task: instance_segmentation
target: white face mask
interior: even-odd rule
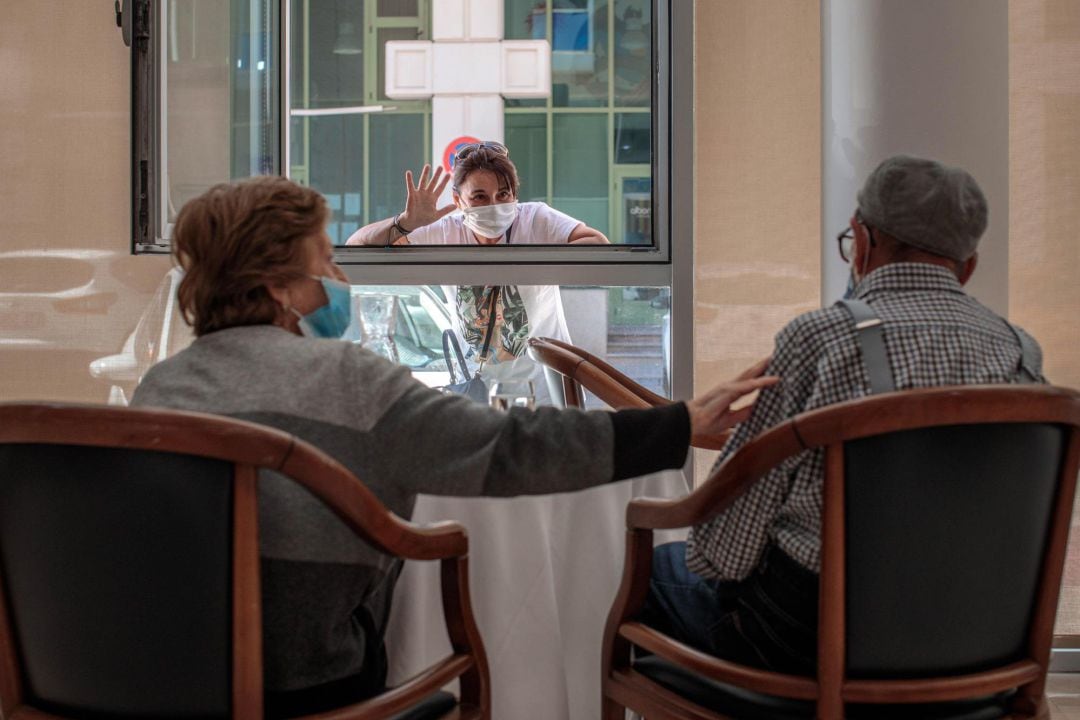
[[[497,238],[503,235],[517,217],[518,207],[517,201],[480,206],[462,208],[464,225],[478,235],[487,238]]]

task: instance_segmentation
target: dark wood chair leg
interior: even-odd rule
[[[607,696],[602,699],[602,707],[601,720],[626,720],[626,708]]]

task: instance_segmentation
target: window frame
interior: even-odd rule
[[[652,25],[655,80],[652,133],[653,246],[493,247],[486,248],[401,246],[390,248],[336,248],[335,258],[353,284],[475,284],[489,282],[495,273],[502,282],[518,284],[637,286],[666,286],[671,288],[671,370],[673,398],[689,397],[692,391],[693,223],[694,128],[693,121],[693,62],[694,46],[693,3],[676,0],[652,0],[654,16]],[[132,0],[134,36],[132,49],[132,249],[134,254],[164,254],[170,251],[163,209],[164,120],[161,103],[165,90],[165,23],[160,21],[168,0]],[[277,40],[268,54],[276,71],[279,122],[278,171],[288,168],[289,116],[288,18],[290,0],[271,0],[276,3]]]

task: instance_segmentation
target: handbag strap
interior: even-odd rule
[[[452,329],[448,329],[443,332],[442,339],[444,358],[449,372],[451,385],[457,383],[453,360],[451,358],[451,344],[456,355],[458,363],[462,373],[462,381],[466,380],[468,375],[466,362],[456,335]]]
[[[490,293],[490,301],[488,309],[488,323],[479,359],[479,370],[487,359],[496,319],[496,313],[495,309],[497,300],[500,290],[500,286],[492,286]]]

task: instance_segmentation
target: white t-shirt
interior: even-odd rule
[[[582,222],[553,208],[542,202],[519,202],[518,214],[510,230],[510,244],[567,244],[571,232]],[[408,237],[409,243],[415,245],[474,245],[479,244],[472,232],[464,226],[462,212],[455,212],[431,224],[412,230]],[[495,244],[506,244],[505,235]]]

